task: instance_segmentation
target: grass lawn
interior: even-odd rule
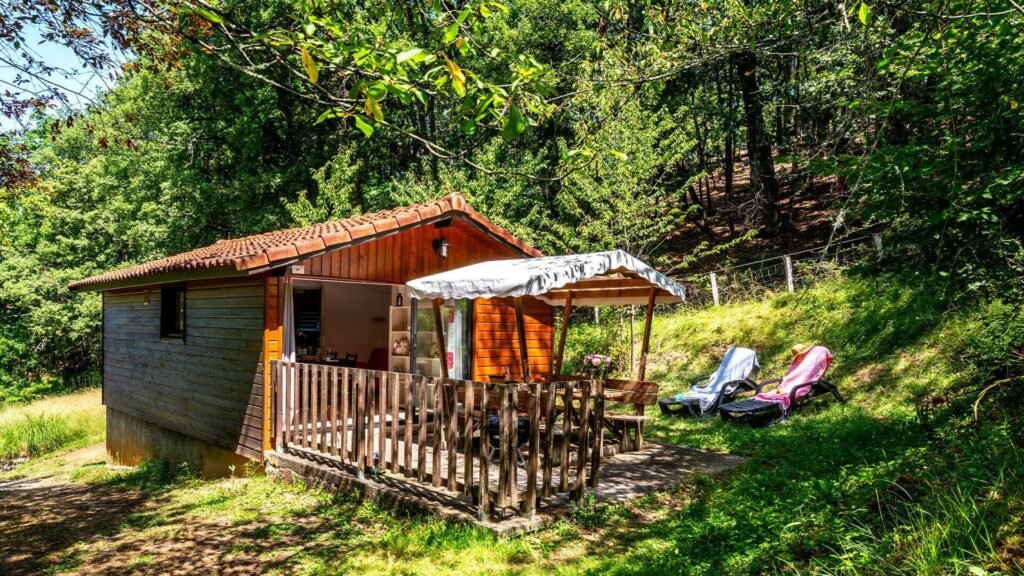
[[[58,450],[66,450],[95,443],[103,439],[105,430],[104,412],[100,402],[100,389],[91,389],[80,392],[46,399],[28,404],[0,408],[0,461],[39,456]]]
[[[985,310],[943,314],[927,290],[899,289],[862,281],[838,280],[802,294],[696,312],[680,310],[656,321],[652,377],[665,383],[666,393],[683,389],[685,380],[710,368],[730,344],[744,344],[759,350],[765,379],[785,370],[787,348],[796,341],[820,342],[835,351],[834,380],[850,399],[844,406],[825,400],[782,425],[754,430],[707,420],[656,418],[649,429],[651,439],[746,455],[748,463],[719,477],[706,477],[622,506],[584,507],[552,528],[523,538],[500,540],[480,531],[420,516],[385,512],[348,494],[336,495],[275,482],[261,476],[205,481],[166,464],[114,470],[104,465],[102,449],[92,448],[40,458],[0,476],[0,506],[10,511],[0,534],[0,558],[14,558],[0,572],[47,573],[216,572],[399,574],[1016,574],[1024,570],[1024,460],[1019,389],[994,390],[980,406],[982,418],[976,425],[969,410],[980,386],[980,365],[964,361],[965,352],[995,338],[987,323],[1002,313],[997,302]]]

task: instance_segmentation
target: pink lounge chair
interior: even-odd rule
[[[794,360],[784,378],[765,381],[759,384],[756,395],[752,398],[745,399],[722,405],[719,410],[722,419],[756,426],[787,418],[788,414],[818,396],[831,394],[840,402],[844,402],[836,386],[825,380],[824,376],[832,362],[833,357],[829,350],[821,346],[814,346]]]

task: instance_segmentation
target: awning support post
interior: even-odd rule
[[[564,355],[568,324],[573,308],[573,292],[569,291],[563,307],[563,317],[560,331],[556,358],[553,367],[551,380],[556,381],[561,373],[564,359]]]
[[[435,330],[438,343],[438,349],[441,357],[440,359],[441,373],[442,377],[447,379],[449,377],[446,344],[443,331],[441,307],[443,300],[436,297],[433,301],[433,306]]]
[[[638,380],[643,381],[645,378],[650,336],[654,311],[656,294],[656,288],[651,288],[648,299],[641,351],[638,372]]]
[[[530,374],[524,319],[522,307],[521,297],[514,297],[514,305],[519,345],[522,368],[523,382],[531,382]]]

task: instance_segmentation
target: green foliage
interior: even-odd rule
[[[929,287],[900,276],[878,279],[840,278],[804,292],[699,311],[685,310],[661,315],[655,325],[653,378],[666,385],[666,394],[684,389],[689,378],[710,371],[729,345],[747,345],[759,351],[762,379],[782,375],[789,361],[788,347],[797,342],[815,342],[829,347],[837,357],[829,375],[849,401],[844,405],[822,400],[781,426],[753,430],[712,420],[661,418],[654,420],[648,434],[661,440],[748,455],[751,460],[727,480],[702,482],[686,493],[690,506],[633,536],[669,546],[678,552],[659,556],[651,570],[660,573],[752,573],[786,570],[827,574],[967,574],[971,566],[1007,573],[1020,565],[1002,552],[1022,527],[1018,509],[1024,503],[1019,394],[1012,391],[982,404],[982,420],[978,426],[965,426],[982,378],[1005,369],[989,359],[1005,356],[1005,341],[992,334],[1020,330],[1016,313],[993,314],[1007,307],[1001,303],[951,310]],[[920,404],[945,407],[926,423],[918,419]],[[628,555],[637,564],[645,552]],[[606,567],[630,565],[618,559]]]
[[[0,426],[0,459],[9,459],[35,457],[64,448],[84,438],[86,434],[84,430],[75,428],[64,416],[43,414],[41,415],[27,415],[17,420],[6,422]]]
[[[18,458],[35,458],[43,455],[66,450],[101,440],[104,433],[104,417],[98,391],[87,391],[65,396],[56,397],[30,404],[0,409],[0,461]]]
[[[415,2],[405,6],[382,3],[319,2],[295,1],[283,5],[290,18],[253,29],[235,20],[226,21],[222,14],[183,1],[179,9],[220,25],[220,32],[207,42],[219,46],[221,57],[231,59],[238,67],[258,73],[290,56],[311,86],[304,87],[320,107],[327,106],[316,121],[350,118],[366,138],[374,133],[374,126],[385,123],[385,110],[392,106],[428,108],[432,102],[445,103],[453,114],[448,120],[470,134],[479,127],[499,127],[503,138],[514,139],[553,108],[544,98],[550,93],[548,68],[525,52],[509,53],[491,45],[490,20],[510,15],[507,5],[488,0],[451,5],[441,2]],[[387,124],[405,132],[408,128],[389,111]],[[239,35],[252,36],[255,42],[242,44],[231,41]],[[241,9],[238,4],[223,7],[226,13]]]
[[[94,482],[112,486],[127,487],[153,492],[165,491],[177,487],[196,486],[200,479],[199,475],[185,462],[175,463],[165,459],[152,459],[143,461],[127,470],[93,479]]]
[[[342,152],[314,171],[313,176],[317,191],[315,199],[311,200],[305,191],[300,191],[298,199],[294,202],[286,202],[286,207],[292,219],[297,225],[304,226],[352,216],[356,211],[352,203],[355,192],[354,180],[359,168],[359,161],[353,161],[351,152]]]
[[[887,254],[893,263],[927,277],[937,299],[997,297],[1008,310],[1021,298],[1024,161],[1018,143],[1024,120],[1022,15],[1011,9],[994,13],[980,0],[920,3],[913,8],[870,2],[766,2],[706,2],[686,7],[647,2],[554,1],[369,3],[240,0],[212,5],[177,1],[178,27],[148,29],[124,75],[81,117],[35,117],[36,127],[9,139],[36,172],[0,190],[0,395],[10,400],[61,387],[67,379],[98,369],[99,297],[66,293],[67,281],[241,235],[337,218],[460,192],[493,220],[549,254],[623,248],[675,273],[722,256],[758,235],[759,196],[740,193],[743,168],[735,170],[733,191],[708,196],[745,142],[747,110],[736,60],[753,56],[766,132],[787,191],[779,207],[797,225],[824,177],[847,196],[834,215],[837,235],[872,224],[888,225]],[[987,350],[990,369],[1012,370],[1020,332],[994,329]],[[910,308],[908,319],[865,330],[862,340],[915,330],[929,311]],[[233,41],[251,30],[251,41],[253,69]],[[606,339],[608,350],[622,362],[622,344]]]
[[[620,371],[625,367],[628,371],[629,361],[629,349],[628,334],[623,334],[618,326],[606,312],[604,322],[581,321],[578,317],[572,319],[566,341],[566,349],[563,360],[563,374],[589,374],[590,367],[585,364],[585,357],[590,354],[597,354],[611,357],[613,361],[613,368]]]

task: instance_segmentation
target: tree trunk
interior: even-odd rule
[[[747,133],[747,147],[750,166],[750,188],[756,199],[756,203],[765,234],[772,236],[779,230],[780,216],[778,204],[779,188],[775,173],[771,144],[765,129],[763,107],[756,71],[756,57],[752,51],[744,51],[733,56],[742,95]]]

